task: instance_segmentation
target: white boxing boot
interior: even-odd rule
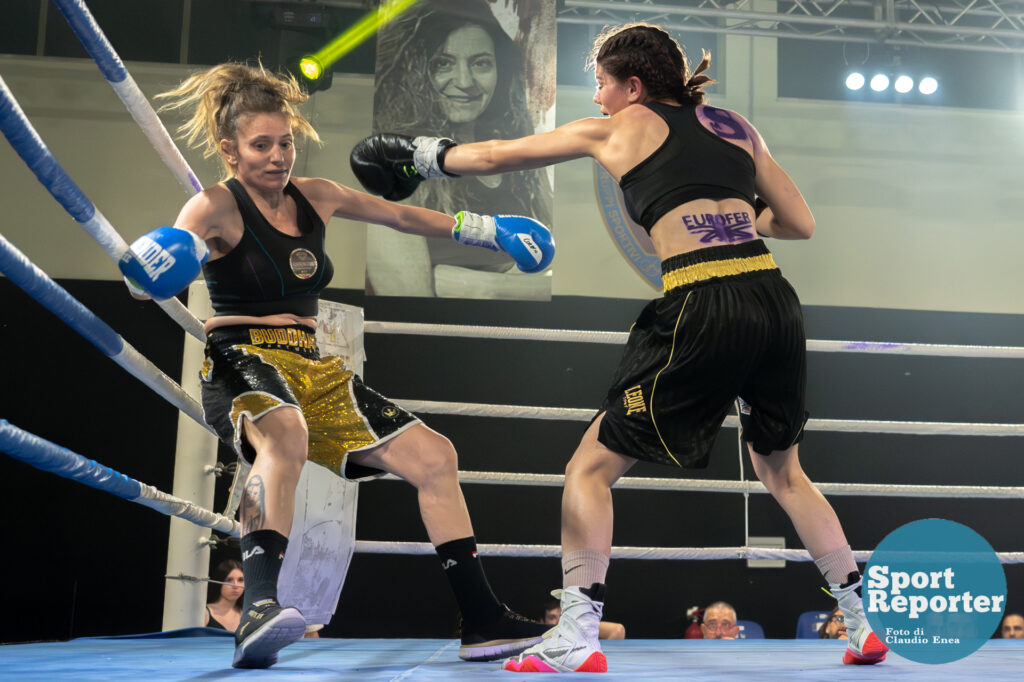
[[[848,575],[848,581],[842,585],[829,584],[829,591],[837,600],[844,617],[848,636],[848,646],[843,658],[843,663],[853,665],[871,665],[879,663],[885,659],[888,649],[885,645],[873,632],[864,612],[861,597],[861,577],[858,571]]]
[[[542,641],[514,658],[507,659],[503,665],[504,670],[519,672],[607,672],[607,662],[598,642],[599,625],[602,616],[605,587],[602,583],[594,583],[589,589],[576,586],[554,591],[553,595],[561,598],[561,616],[558,624],[546,633]]]

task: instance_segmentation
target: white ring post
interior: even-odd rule
[[[202,508],[211,509],[214,503],[215,477],[210,472],[216,463],[217,441],[215,436],[187,416],[179,414],[173,488],[173,495],[193,502]],[[204,541],[209,531],[180,518],[172,517],[170,523],[166,574],[170,576],[185,575],[203,577],[208,576],[210,549]],[[202,615],[206,601],[207,583],[166,579],[162,630],[170,630],[203,625]],[[186,334],[183,355],[181,385],[191,396],[200,396],[198,375],[204,361],[203,346]],[[197,280],[189,287],[188,308],[200,319],[206,319],[213,314],[204,280]]]

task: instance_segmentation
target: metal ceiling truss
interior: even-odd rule
[[[753,0],[682,0],[678,2],[638,0],[564,0],[564,8],[558,12],[558,22],[600,26],[641,20],[652,22],[676,31],[723,33],[782,38],[898,46],[1024,54],[1024,0],[778,0],[776,11],[754,11]]]

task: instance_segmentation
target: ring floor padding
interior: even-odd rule
[[[103,682],[225,679],[319,681],[357,680],[388,681],[425,680],[516,680],[524,676],[500,670],[499,663],[467,663],[457,659],[457,640],[389,639],[305,639],[281,651],[279,664],[268,670],[236,670],[231,667],[233,641],[227,637],[182,637],[178,638],[94,638],[57,642],[0,646],[0,680],[94,680]],[[1019,680],[1024,669],[1024,640],[993,640],[965,659],[941,665],[918,664],[891,653],[884,663],[872,667],[844,666],[840,663],[845,643],[819,640],[624,640],[603,643],[610,667],[607,674],[570,675],[567,679],[636,680],[778,680],[795,681],[850,680],[922,681],[979,679],[990,680]],[[535,679],[535,675],[527,675],[523,682]]]

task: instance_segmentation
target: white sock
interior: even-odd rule
[[[594,583],[605,583],[607,570],[609,565],[609,557],[601,552],[592,550],[578,550],[562,554],[563,588],[578,586],[588,588]]]
[[[848,582],[850,573],[859,571],[849,544],[816,559],[815,563],[830,586],[839,586]]]

